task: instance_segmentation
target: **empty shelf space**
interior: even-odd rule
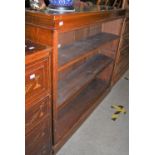
[[[99,97],[103,95],[103,93],[106,89],[108,86],[106,82],[102,80],[98,79],[95,79],[77,96],[64,108],[62,109],[58,112],[57,129],[56,128],[58,136],[58,139],[64,135],[65,135],[68,130],[72,128],[75,123],[76,122],[78,121],[80,117],[94,105]]]
[[[89,38],[74,42],[73,44],[67,45],[64,47],[60,48],[58,54],[59,69],[60,71],[62,67],[63,69],[65,65],[69,63],[71,64],[81,57],[88,56],[90,52],[96,52],[92,50],[94,50],[98,48],[102,45],[107,42],[112,41],[119,38],[119,36],[113,34],[107,33],[101,33],[94,36],[89,37]]]
[[[58,105],[61,106],[59,105],[63,106],[62,104],[66,105],[65,104],[65,102],[66,102],[72,97],[75,95],[82,89],[90,82],[95,78],[96,74],[103,70],[103,69],[113,61],[112,59],[106,56],[99,54],[89,59],[81,65],[79,66],[75,69],[71,71],[64,77],[59,80],[58,85]],[[60,72],[59,74],[61,74]]]

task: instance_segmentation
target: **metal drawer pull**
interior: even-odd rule
[[[32,50],[36,48],[32,46],[28,48],[30,49],[28,50]]]
[[[63,21],[60,21],[59,24],[59,26],[63,26],[64,22],[63,24]]]
[[[30,80],[31,80],[35,79],[36,75],[35,74],[31,74],[30,76]]]

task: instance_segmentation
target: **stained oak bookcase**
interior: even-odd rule
[[[52,12],[48,10],[40,11],[35,11],[28,9],[26,11],[26,38],[43,45],[52,46],[51,55],[51,66],[50,64],[51,79],[46,79],[51,81],[51,94],[50,107],[52,118],[50,122],[51,123],[50,128],[52,137],[51,154],[55,154],[66,141],[77,129],[81,124],[90,114],[111,89],[111,83],[114,66],[116,62],[117,53],[123,21],[125,16],[125,10],[121,9],[111,10],[101,10],[99,6],[96,7],[92,7],[85,10],[77,10],[73,13],[68,13],[60,14]]]

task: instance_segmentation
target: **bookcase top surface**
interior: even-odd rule
[[[27,8],[26,10],[27,12],[31,12],[40,14],[44,14],[54,16],[61,16],[68,15],[66,16],[72,15],[76,15],[86,13],[103,13],[108,11],[113,12],[120,11],[124,9],[119,9],[106,6],[100,5],[94,5],[92,6],[86,6],[88,7],[82,6],[74,6],[75,10],[76,11],[69,12],[65,12],[61,11],[63,12],[54,11],[50,10],[47,6],[47,8],[43,10],[34,10]]]
[[[90,7],[84,8],[75,8],[75,12],[61,13],[51,11],[47,9],[47,8],[41,11],[32,10],[30,9],[26,9],[26,24],[30,24],[34,25],[48,29],[59,29],[62,31],[67,31],[75,28],[80,27],[84,25],[92,24],[97,22],[101,22],[107,20],[109,20],[117,18],[124,17],[126,13],[126,10],[124,9],[113,9],[100,6],[95,5]],[[63,21],[63,23],[59,23],[62,21]]]

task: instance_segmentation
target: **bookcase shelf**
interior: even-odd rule
[[[58,58],[59,65],[59,69],[57,70],[61,71],[66,68],[81,60],[86,58],[98,52],[99,47],[100,47],[105,43],[115,40],[119,38],[119,36],[114,34],[109,33],[105,33],[104,32],[97,34],[86,39],[84,39],[77,41],[72,44],[67,45],[59,49]]]
[[[73,126],[84,113],[90,109],[93,104],[95,104],[96,99],[104,92],[108,85],[107,85],[106,81],[105,81],[98,79],[94,79],[85,89],[80,92],[80,94],[75,97],[65,108],[61,109],[58,113],[57,131],[59,134],[58,136],[57,134],[57,139],[61,138],[60,137],[64,136],[65,133],[73,127]]]
[[[71,97],[75,95],[83,88],[93,79],[95,78],[96,74],[97,74],[113,61],[112,59],[108,57],[101,54],[98,54],[93,57],[89,59],[81,65],[79,65],[76,69],[72,70],[63,77],[65,78],[61,78],[58,83],[58,102],[59,106],[61,106],[67,102],[67,100],[71,98]]]

